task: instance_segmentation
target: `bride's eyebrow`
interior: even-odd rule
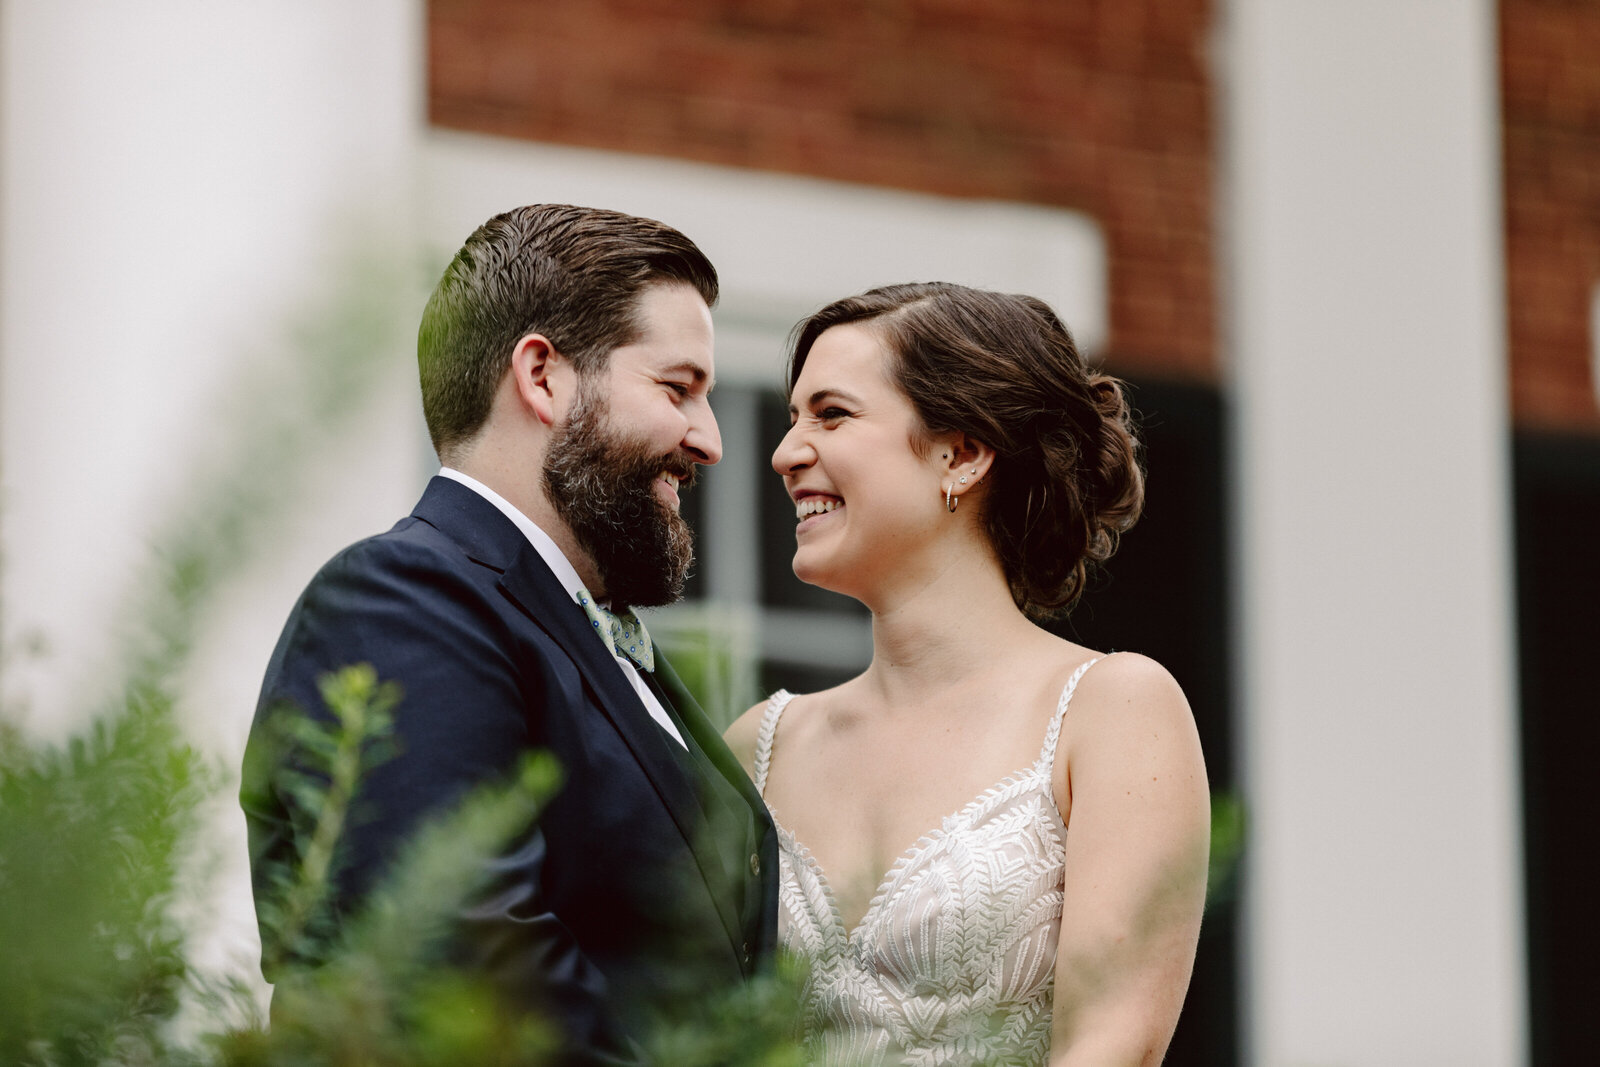
[[[852,395],[841,390],[830,388],[826,388],[812,393],[807,401],[809,407],[814,408],[829,400],[836,400],[850,406],[860,406],[861,401]],[[792,402],[788,408],[791,415],[797,414],[797,408]]]

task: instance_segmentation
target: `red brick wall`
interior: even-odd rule
[[[1096,218],[1107,236],[1110,268],[1110,363],[1121,372],[1210,380],[1216,371],[1216,286],[1213,261],[1213,100],[1206,59],[1211,0],[877,0],[871,3],[808,0],[434,0],[429,5],[430,117],[438,125],[531,139],[803,174],[967,197],[999,198],[1080,209]]]
[[[871,3],[805,0],[431,0],[429,7],[430,116],[436,124],[509,136],[804,174],[954,195],[1042,203],[1086,211],[1104,228],[1110,252],[1111,364],[1124,372],[1210,380],[1217,368],[1213,196],[1215,146],[1212,89],[1206,59],[1212,0],[881,0]],[[1590,376],[1589,306],[1600,271],[1600,3],[1593,0],[1501,0],[1501,33],[1511,394],[1521,425],[1600,433],[1600,414]]]
[[[1513,410],[1520,425],[1542,428],[1600,433],[1600,411],[1591,379],[1590,301],[1600,275],[1600,4],[1589,0],[1501,0],[1501,32],[1509,330]]]

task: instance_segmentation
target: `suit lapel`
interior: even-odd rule
[[[685,768],[695,763],[690,755],[671,750],[677,743],[651,718],[614,658],[596,637],[584,610],[569,597],[530,545],[502,578],[501,587],[570,654],[598,698],[599,707],[629,746],[693,854],[732,945],[741,944],[739,918],[734,903],[728,899],[727,880],[713,842],[709,839],[707,818],[693,778]]]
[[[728,782],[717,782],[709,779],[698,784],[697,800],[701,808],[700,832],[691,839],[698,865],[708,882],[725,888],[712,896],[731,942],[739,946],[744,938],[738,903],[739,872],[745,861],[747,819],[740,818],[736,826],[729,826],[726,815],[720,817],[711,809],[730,813]],[[728,778],[708,743],[726,747],[658,648],[655,672],[645,672],[644,678],[658,700],[673,713],[691,751],[685,754],[705,775]]]
[[[744,844],[759,861],[759,866],[751,871],[756,882],[746,884],[742,922],[730,931],[736,942],[753,930],[759,953],[773,952],[777,944],[777,873],[779,863],[776,832],[769,811],[749,776],[667,662],[658,656],[657,669],[653,683],[675,703],[686,731],[696,739],[703,754],[742,802],[749,821],[745,824],[752,834]],[[743,852],[735,858],[735,869],[742,870],[747,860]]]
[[[702,751],[725,781],[735,790],[761,821],[767,818],[765,806],[751,781],[714,726],[667,661],[658,657],[658,667],[651,681],[659,694],[663,695],[677,711],[682,724],[698,743]]]
[[[668,746],[675,744],[649,715],[609,651],[596,636],[584,610],[569,597],[532,547],[528,545],[502,576],[501,587],[512,600],[562,647],[579,669],[594,694],[601,709],[627,743],[682,830],[690,837],[698,805],[691,782]]]
[[[705,818],[694,782],[670,747],[676,744],[650,716],[604,644],[595,635],[585,612],[571,597],[523,534],[488,501],[457,481],[435,477],[413,514],[456,539],[472,558],[501,572],[500,587],[528,618],[552,638],[574,662],[596,698],[598,706],[629,747],[694,856],[732,943],[741,943],[737,915],[721,888],[726,880],[711,842],[704,839]],[[672,695],[681,719],[687,720],[686,707],[692,708],[694,724],[684,723],[697,737],[710,725],[673,675],[678,692]]]

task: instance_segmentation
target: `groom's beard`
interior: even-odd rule
[[[681,450],[662,455],[611,426],[605,400],[582,393],[566,426],[559,431],[549,446],[543,474],[548,499],[597,568],[613,610],[668,604],[680,599],[693,555],[693,533],[681,516],[658,498],[652,486],[664,470],[680,477],[680,491],[692,485],[697,467]]]

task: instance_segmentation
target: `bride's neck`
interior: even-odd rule
[[[1016,645],[1035,628],[1013,603],[1002,567],[991,557],[963,557],[948,565],[938,574],[873,612],[873,658],[864,678],[891,704],[923,702],[930,691],[945,690],[994,664],[998,650]]]

